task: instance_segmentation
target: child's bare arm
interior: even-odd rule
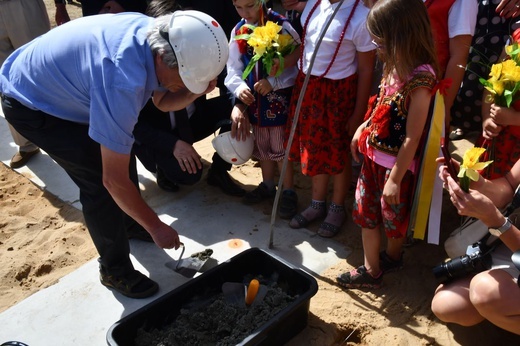
[[[368,101],[370,94],[373,76],[375,61],[375,50],[367,52],[357,52],[358,64],[358,81],[356,103],[354,111],[347,125],[347,130],[350,136],[352,136],[362,122],[367,109]]]
[[[428,114],[431,97],[431,91],[426,88],[416,88],[410,95],[410,102],[406,126],[406,137],[401,146],[398,153],[396,163],[392,169],[388,180],[383,191],[383,197],[387,204],[399,204],[400,188],[401,182],[406,172],[410,166],[413,160],[425,126]]]

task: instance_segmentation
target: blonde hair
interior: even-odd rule
[[[395,69],[399,79],[406,80],[419,65],[426,64],[431,65],[439,79],[439,66],[430,22],[426,7],[422,0],[378,0],[372,8],[367,18],[367,27],[370,34],[382,44],[383,48],[380,54],[380,58],[384,63],[383,74],[388,75]]]

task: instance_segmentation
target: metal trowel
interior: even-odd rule
[[[214,253],[212,249],[205,249],[204,251],[195,253],[190,256],[186,258],[182,258],[184,254],[185,250],[185,245],[181,242],[181,252],[178,260],[166,263],[167,267],[184,276],[189,278],[193,278],[198,272],[202,272],[204,266],[208,267],[208,262],[217,262],[210,256]],[[214,263],[211,267],[216,264]]]
[[[222,292],[227,302],[233,304],[237,306],[244,307],[246,306],[247,286],[242,283],[236,282],[224,282],[222,285]],[[268,287],[260,283],[258,291],[253,299],[251,306],[254,306],[261,303],[266,295],[268,291]]]

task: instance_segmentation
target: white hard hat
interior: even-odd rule
[[[247,137],[245,141],[241,140],[239,141],[235,138],[231,138],[231,132],[227,132],[219,134],[219,135],[212,139],[212,144],[214,148],[222,159],[229,163],[237,165],[241,165],[249,160],[252,154],[254,145],[254,136],[252,133]]]
[[[224,31],[218,22],[210,16],[200,11],[190,10],[183,11],[178,10],[173,13],[170,21],[168,34],[169,42],[173,49],[178,62],[180,77],[188,89],[195,94],[199,94],[203,92],[207,89],[209,82],[216,78],[225,67],[229,53],[228,41]]]

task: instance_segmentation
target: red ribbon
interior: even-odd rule
[[[432,95],[436,93],[438,90],[441,95],[446,96],[447,92],[447,88],[448,90],[451,86],[452,84],[452,80],[451,78],[447,78],[441,80],[436,84],[432,90]]]

